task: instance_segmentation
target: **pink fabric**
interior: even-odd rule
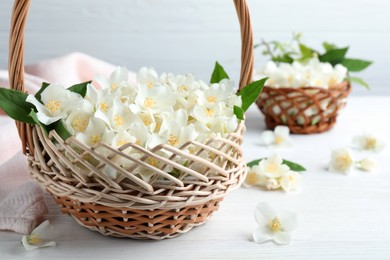
[[[20,152],[21,148],[20,142],[14,121],[8,117],[0,109],[0,143],[2,147],[0,154],[0,230],[11,230],[16,232],[25,234],[30,233],[35,226],[40,223],[43,216],[47,211],[42,192],[38,185],[29,178],[27,167],[27,161],[24,155]],[[112,65],[84,54],[78,53],[73,53],[68,55],[50,60],[26,66],[25,84],[26,90],[30,93],[35,93],[40,87],[43,81],[52,83],[56,82],[61,83],[66,86],[70,86],[74,84],[91,80],[98,74],[108,77],[115,67]],[[7,71],[0,71],[0,86],[5,87],[9,86]],[[130,73],[129,77],[131,81],[135,81],[135,73]]]

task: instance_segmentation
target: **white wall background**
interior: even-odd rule
[[[119,65],[124,65],[136,71],[140,66],[153,66],[160,72],[166,71],[176,73],[192,72],[204,80],[208,80],[215,60],[219,60],[236,80],[239,73],[239,50],[240,46],[239,29],[233,3],[229,0],[72,0],[34,0],[31,5],[26,36],[26,62],[30,63],[75,51],[81,51]],[[336,43],[341,46],[351,45],[349,56],[373,60],[375,64],[359,75],[372,85],[372,91],[368,92],[358,85],[352,90],[355,95],[367,94],[372,95],[390,95],[389,79],[390,69],[390,1],[385,0],[248,0],[251,10],[256,42],[263,38],[269,40],[289,40],[292,31],[303,32],[305,42],[319,48],[323,40]],[[6,68],[7,60],[9,24],[13,0],[2,0],[0,7],[0,68]],[[255,58],[257,67],[265,61],[258,50]]]

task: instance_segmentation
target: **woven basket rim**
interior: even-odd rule
[[[319,90],[324,91],[341,90],[347,86],[351,84],[350,81],[344,81],[335,85],[330,86],[327,88],[315,86],[311,86],[297,87],[296,88],[292,87],[274,87],[265,85],[264,88],[271,89],[276,89],[288,92],[290,92],[302,90]]]

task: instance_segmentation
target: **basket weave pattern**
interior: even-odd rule
[[[327,131],[333,127],[340,109],[345,106],[347,97],[351,90],[350,82],[344,82],[340,84],[327,89],[315,87],[291,88],[280,88],[264,87],[263,91],[257,101],[258,106],[265,116],[266,124],[268,128],[272,129],[279,125],[287,125],[292,133],[299,134],[306,134],[319,133]]]
[[[179,148],[162,143],[149,151],[136,144],[129,143],[115,149],[103,143],[90,147],[78,141],[74,136],[64,141],[54,130],[47,135],[38,127],[16,122],[24,151],[28,155],[28,159],[31,176],[52,195],[63,213],[70,214],[80,224],[90,229],[106,235],[139,239],[161,239],[174,237],[189,230],[193,227],[202,224],[218,207],[225,194],[239,186],[245,178],[246,170],[241,147],[245,130],[244,123],[239,124],[235,132],[231,133],[226,138],[217,137],[202,143],[194,141],[185,143]],[[14,7],[11,27],[9,68],[11,87],[16,90],[24,91],[23,65],[24,47],[24,29],[30,0],[16,0]],[[248,8],[245,0],[234,0],[241,28],[242,43],[240,89],[252,80],[253,63],[252,32]],[[141,171],[153,172],[153,176],[147,183],[137,174]],[[136,158],[129,156],[126,152],[130,147],[142,155]],[[108,169],[114,169],[118,175],[113,179],[104,172]],[[126,167],[119,167],[116,161],[125,162]],[[163,157],[160,153],[169,154],[169,158]],[[174,174],[170,174],[168,169],[174,169]]]

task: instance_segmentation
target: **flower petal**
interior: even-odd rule
[[[255,212],[255,218],[257,222],[259,225],[268,223],[268,222],[276,217],[276,213],[275,211],[268,203],[262,202],[257,205]]]
[[[298,218],[296,213],[288,211],[283,211],[278,214],[278,218],[280,219],[281,224],[284,231],[291,231],[297,228],[298,224]]]
[[[291,236],[289,232],[276,232],[273,236],[274,241],[278,244],[289,244],[291,241]]]
[[[263,140],[264,145],[272,145],[270,144],[274,143],[275,137],[275,135],[273,131],[267,130],[263,132],[261,136],[262,142]]]
[[[24,247],[27,251],[30,251],[38,248],[49,247],[56,246],[56,242],[52,241],[45,242],[38,244],[35,245],[31,244],[28,243],[28,239],[27,236],[23,236],[22,239],[22,243]]]
[[[252,235],[255,242],[258,243],[263,243],[267,241],[272,239],[272,237],[270,233],[269,232],[268,228],[265,226],[258,226],[254,231]]]
[[[276,126],[274,130],[275,135],[283,137],[288,137],[290,132],[289,128],[286,126],[282,126],[282,125],[280,126]]]

